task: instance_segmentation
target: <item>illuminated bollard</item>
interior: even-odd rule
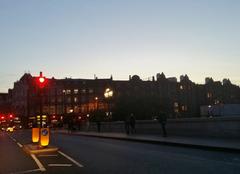
[[[49,139],[50,133],[49,132],[49,128],[41,128],[40,137],[40,145],[44,147],[48,146],[49,144]]]
[[[39,128],[32,128],[32,142],[35,143],[39,142]]]

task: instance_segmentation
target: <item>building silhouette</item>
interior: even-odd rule
[[[240,87],[232,84],[229,79],[224,79],[223,82],[215,81],[211,78],[206,78],[205,84],[196,84],[190,80],[187,75],[182,75],[179,82],[175,77],[166,78],[164,73],[159,73],[151,79],[144,81],[137,75],[129,76],[129,80],[113,80],[112,76],[107,79],[99,79],[96,77],[93,79],[76,79],[68,78],[62,79],[48,78],[47,86],[43,89],[43,93],[41,98],[36,81],[36,77],[26,72],[14,85],[13,89],[9,90],[8,94],[0,94],[6,96],[7,95],[8,101],[4,100],[11,108],[11,112],[22,119],[23,123],[31,122],[36,116],[40,114],[40,102],[41,102],[43,114],[63,120],[70,115],[79,118],[84,119],[88,117],[96,110],[102,110],[106,112],[106,119],[111,117],[111,120],[123,120],[127,114],[133,113],[136,119],[153,119],[162,111],[166,112],[169,118],[196,117],[200,117],[200,106],[206,105],[235,104],[240,104]],[[104,93],[107,89],[111,89],[113,96],[106,98]]]

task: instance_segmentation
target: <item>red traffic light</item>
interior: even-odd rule
[[[37,84],[40,88],[44,88],[47,82],[47,80],[42,74],[42,72],[40,72],[40,76],[36,78],[37,80]]]
[[[45,78],[43,77],[39,77],[39,79],[38,79],[40,83],[44,83],[45,82]]]

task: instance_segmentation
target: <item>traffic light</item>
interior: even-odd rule
[[[37,83],[39,87],[40,88],[44,88],[47,82],[46,76],[45,78],[42,74],[42,72],[40,72],[40,76],[38,77],[37,78]]]

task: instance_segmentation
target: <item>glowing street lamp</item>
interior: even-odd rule
[[[96,108],[98,111],[98,97],[93,98],[95,99],[96,104]]]
[[[108,112],[107,116],[110,117],[111,117],[110,109],[110,105],[109,101],[111,97],[112,99],[113,95],[113,90],[112,90],[109,88],[107,88],[104,93],[104,96],[108,101],[107,105],[109,106],[107,106]]]
[[[113,96],[113,91],[109,88],[107,88],[104,93],[104,97],[107,98],[109,98]]]

